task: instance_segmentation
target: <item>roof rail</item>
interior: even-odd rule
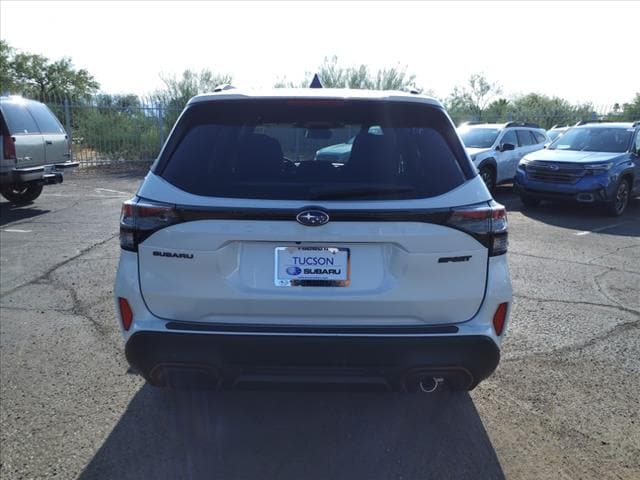
[[[596,123],[602,123],[604,122],[600,119],[597,119],[593,120],[581,120],[577,122],[574,126],[579,126],[587,124]]]
[[[235,88],[233,85],[229,84],[220,84],[214,88],[213,92],[219,92],[232,89],[236,89]]]
[[[538,124],[534,123],[526,122],[520,122],[510,121],[505,124],[504,128],[515,127],[524,127],[537,128],[541,128]]]

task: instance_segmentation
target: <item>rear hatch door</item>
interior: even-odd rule
[[[475,172],[445,112],[436,106],[410,101],[275,98],[223,100],[194,104],[183,114],[157,163],[138,193],[141,201],[168,204],[179,222],[156,231],[138,245],[140,284],[147,307],[157,316],[177,321],[298,325],[438,325],[467,321],[475,315],[484,297],[489,250],[473,236],[445,224],[451,207],[487,202],[492,198]],[[354,139],[347,159],[338,163],[314,161],[318,151]]]

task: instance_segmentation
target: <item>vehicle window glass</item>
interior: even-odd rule
[[[164,179],[181,189],[198,195],[241,198],[317,200],[324,199],[347,199],[354,200],[422,198],[440,195],[462,184],[466,178],[462,163],[468,161],[453,128],[441,110],[427,106],[395,102],[329,101],[216,101],[191,107],[176,128],[165,156],[160,160],[158,172]]]
[[[491,128],[464,128],[464,127],[458,130],[462,140],[466,147],[473,148],[490,148],[494,143],[499,133],[499,129]]]
[[[517,130],[517,132],[518,142],[519,146],[528,146],[536,143],[530,132],[526,130]]]
[[[503,144],[508,143],[514,145],[516,148],[518,145],[518,140],[517,142],[515,131],[511,130],[507,130],[503,137],[502,136],[501,144]]]
[[[532,132],[535,138],[537,144],[538,143],[546,143],[547,141],[547,137],[546,139],[545,135],[540,132]]]
[[[640,155],[640,132],[639,130],[636,134],[635,145],[635,150],[636,154]]]
[[[604,152],[621,153],[627,151],[631,138],[632,132],[625,128],[617,127],[580,127],[571,129],[554,141],[548,148],[552,150],[572,150],[581,151]]]
[[[16,102],[4,102],[2,105],[2,111],[6,122],[11,134],[21,134],[40,133],[37,125],[35,121],[24,105]]]
[[[559,136],[563,134],[563,131],[559,130],[551,130],[547,132],[547,134],[550,140],[552,141],[559,137]]]
[[[45,104],[37,103],[29,103],[27,108],[34,118],[42,133],[59,134],[64,134],[65,132],[58,120]]]

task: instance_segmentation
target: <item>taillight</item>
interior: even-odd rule
[[[496,256],[506,253],[508,244],[507,229],[507,219],[506,210],[504,206],[492,200],[491,202],[463,207],[455,208],[452,212],[447,221],[447,225],[465,232],[471,235],[488,248],[490,256]]]
[[[496,333],[499,337],[503,332],[505,324],[507,311],[508,303],[501,303],[498,307],[494,315],[493,320],[493,325]]]
[[[66,156],[68,156],[71,160],[71,150],[72,144],[71,140],[68,135],[65,135],[66,151]]]
[[[5,134],[4,133],[3,138],[3,144],[4,160],[16,160],[16,155],[15,140],[12,136]]]
[[[125,298],[119,297],[118,302],[120,313],[121,320],[124,330],[128,331],[131,326],[133,318],[133,314],[128,302]]]
[[[139,200],[134,198],[123,203],[121,212],[120,225],[120,244],[122,249],[130,251],[138,251],[138,245],[155,232],[165,227],[181,222],[180,217],[173,205],[153,202],[145,200]]]

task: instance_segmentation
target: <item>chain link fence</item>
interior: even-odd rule
[[[109,95],[104,94],[82,99],[64,98],[49,98],[43,100],[60,120],[72,140],[73,158],[83,166],[109,164],[126,161],[151,161],[156,158],[170,130],[181,112],[180,108],[169,108],[151,98],[138,97],[133,95]]]
[[[99,94],[91,97],[79,99],[69,98],[48,98],[43,100],[60,119],[72,140],[73,158],[81,164],[87,166],[136,161],[151,161],[156,158],[167,136],[181,112],[181,108],[169,107],[153,98],[140,97],[133,95],[115,95]],[[473,115],[449,111],[457,126],[466,121],[480,121],[494,123],[513,121],[536,123],[546,129],[556,125],[572,125],[581,120],[601,120],[606,121],[627,120],[615,106],[583,106],[557,111],[520,111],[486,112],[482,115]]]

